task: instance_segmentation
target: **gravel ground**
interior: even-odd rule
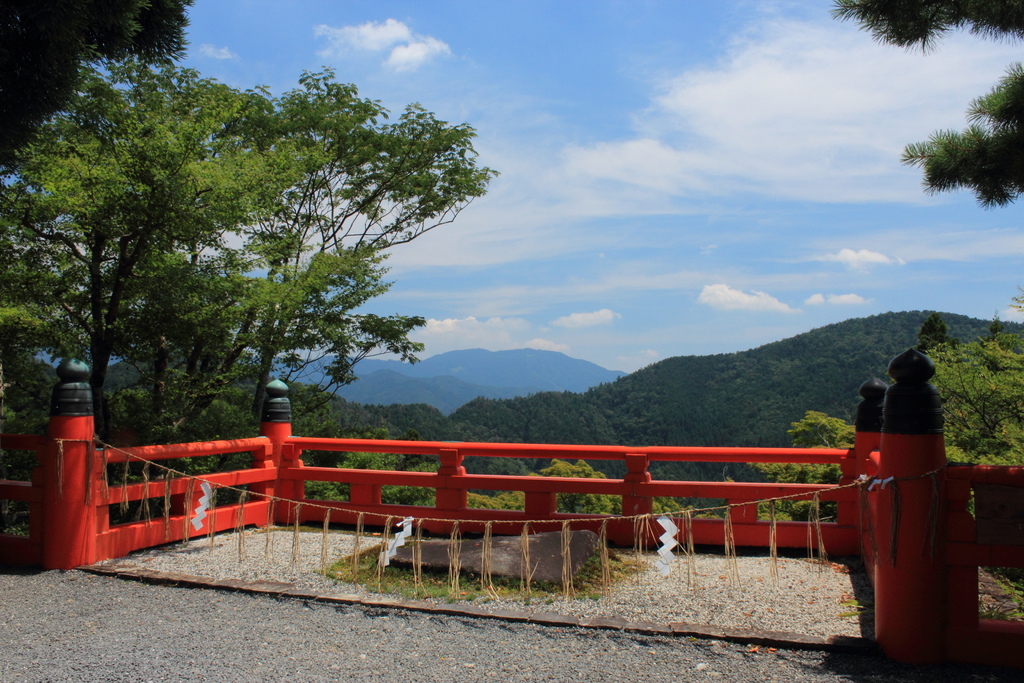
[[[315,603],[244,594],[149,585],[74,571],[35,572],[0,568],[0,681],[17,681],[351,681],[682,681],[889,681],[933,683],[971,681],[1019,681],[1020,671],[958,666],[918,667],[896,664],[878,656],[761,649],[729,643],[636,635],[615,631],[553,627]]]
[[[636,579],[618,585],[609,595],[593,599],[531,601],[530,606],[515,600],[495,599],[474,601],[473,605],[487,609],[513,609],[529,612],[552,612],[579,617],[613,617],[666,624],[673,622],[761,630],[784,631],[821,636],[873,636],[871,619],[841,618],[852,609],[840,603],[853,597],[864,604],[874,602],[870,586],[860,564],[831,563],[824,565],[797,558],[780,558],[777,585],[769,573],[770,565],[763,556],[742,556],[736,559],[735,573],[722,555],[699,555],[694,562],[695,579],[691,585],[685,559],[677,556],[669,576],[663,577],[654,567],[655,553],[645,555],[650,567]],[[248,529],[244,539],[244,555],[240,558],[236,533],[215,536],[212,544],[205,539],[142,551],[112,562],[217,579],[270,580],[294,583],[297,587],[372,596],[362,585],[334,582],[317,573],[320,566],[322,535],[318,533],[299,533],[300,549],[298,561],[293,562],[293,535],[290,529],[270,533]],[[355,537],[345,532],[328,535],[328,561],[352,555]],[[363,537],[362,548],[380,540]]]

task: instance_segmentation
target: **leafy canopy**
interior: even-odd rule
[[[102,73],[88,69],[69,111],[47,123],[0,185],[0,259],[9,267],[0,272],[0,307],[28,311],[49,331],[41,347],[54,354],[84,356],[90,361],[102,435],[112,427],[105,393],[108,369],[119,360],[134,368],[131,399],[120,403],[145,430],[163,429],[162,439],[209,406],[231,385],[245,379],[256,383],[256,411],[272,371],[295,375],[316,366],[328,387],[352,380],[351,365],[366,356],[389,351],[409,360],[420,347],[406,336],[423,318],[363,312],[364,305],[387,290],[385,252],[453,219],[472,199],[483,194],[494,172],[476,165],[470,126],[451,126],[413,104],[392,124],[380,104],[359,98],[354,86],[335,83],[330,72],[303,75],[299,88],[275,100],[263,91],[241,92],[187,70],[169,67],[156,71],[134,61]]]
[[[183,53],[185,45],[184,30],[187,25],[187,9],[194,0],[6,0],[0,7],[0,165],[11,162],[39,126],[48,118],[69,105],[79,84],[79,66],[133,58],[152,64],[176,58]]]
[[[903,162],[923,168],[926,191],[935,192],[970,189],[984,207],[1001,206],[1014,202],[1024,191],[1024,66],[1012,64],[1006,74],[989,93],[973,101],[968,111],[969,127],[963,131],[945,130],[934,133],[927,141],[908,145],[902,157]],[[944,35],[953,30],[965,30],[985,38],[1019,40],[1024,37],[1024,0],[836,0],[833,14],[836,18],[855,21],[879,41],[908,48],[934,49]]]

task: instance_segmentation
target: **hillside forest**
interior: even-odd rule
[[[447,416],[427,404],[363,405],[346,401],[315,385],[292,384],[293,433],[306,436],[568,444],[747,446],[847,446],[861,383],[884,376],[888,360],[907,348],[919,346],[938,362],[935,381],[944,394],[951,459],[1008,463],[1024,461],[1024,362],[1019,361],[1022,344],[1018,326],[945,313],[914,311],[851,319],[740,353],[670,358],[619,379],[581,392],[542,392],[526,397],[499,400],[478,398]],[[179,424],[174,434],[179,441],[247,437],[256,431],[251,405],[254,382],[235,383],[200,413]],[[55,380],[51,366],[38,360],[22,360],[9,375],[5,432],[39,432],[45,428],[49,390]],[[738,464],[688,463],[654,463],[651,472],[656,478],[706,480],[808,480],[837,478],[839,473],[800,471],[771,472]],[[538,460],[470,458],[466,468],[480,473],[563,476],[622,476],[621,464],[601,461],[595,465]],[[311,453],[304,456],[308,464],[382,469],[433,470],[438,463],[410,456]],[[112,367],[111,399],[138,391],[138,376],[122,363]],[[110,436],[117,446],[153,442],[160,433],[122,427]],[[395,502],[415,503],[424,491],[396,489],[388,493]],[[516,497],[506,494],[488,502],[493,508],[518,505]],[[313,484],[326,497],[343,497],[347,492]],[[573,504],[595,511],[608,504],[607,500]]]

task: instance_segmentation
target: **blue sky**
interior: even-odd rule
[[[188,67],[240,89],[267,85],[275,95],[296,87],[301,72],[328,67],[397,114],[414,101],[451,123],[468,123],[476,129],[479,162],[500,172],[486,196],[473,202],[455,221],[393,250],[388,260],[393,289],[371,305],[373,313],[423,315],[429,323],[413,336],[427,345],[423,357],[461,348],[554,350],[627,372],[668,357],[743,350],[842,320],[889,311],[932,309],[986,318],[1022,319],[1010,306],[1019,289],[1024,251],[1021,206],[982,210],[969,192],[929,196],[922,191],[920,171],[898,163],[902,147],[940,129],[963,129],[968,103],[989,89],[1024,52],[1020,46],[954,34],[928,55],[880,45],[854,25],[830,19],[830,0],[783,1],[729,0],[529,0],[481,2],[477,0],[197,0],[190,13]]]

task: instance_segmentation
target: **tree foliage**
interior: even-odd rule
[[[181,56],[185,45],[184,30],[187,25],[186,10],[194,0],[7,0],[0,5],[0,165],[12,162],[19,148],[28,142],[34,130],[53,114],[68,106],[79,83],[79,69],[81,65],[135,58],[149,64]]]
[[[933,382],[938,388],[943,401],[947,450],[949,459],[976,463],[1010,465],[1024,465],[1024,338],[1018,335],[999,332],[992,336],[969,344],[949,345],[935,349],[931,356],[937,365]]]
[[[949,336],[949,328],[947,324],[940,314],[936,312],[931,314],[922,324],[918,334],[918,342],[915,348],[923,353],[927,354],[931,349],[944,344],[956,343],[955,338]]]
[[[945,130],[934,133],[927,141],[908,145],[904,150],[903,162],[923,168],[925,188],[931,192],[971,189],[982,206],[1001,206],[1015,201],[1024,189],[1024,68],[1014,63],[991,92],[973,101],[968,111],[969,127],[963,131]],[[836,0],[833,15],[839,19],[855,21],[882,42],[904,47],[934,48],[942,37],[950,31],[965,30],[985,38],[1018,40],[1024,37],[1024,0]]]
[[[354,87],[335,83],[330,72],[303,75],[299,88],[276,100],[263,91],[240,92],[181,68],[152,69],[132,62],[103,73],[88,71],[68,113],[48,122],[0,187],[0,256],[11,266],[0,274],[0,306],[30,308],[49,330],[44,348],[55,354],[84,356],[90,361],[102,435],[110,432],[112,420],[104,394],[109,366],[118,360],[134,367],[139,385],[127,405],[146,403],[147,409],[137,411],[135,428],[166,439],[242,378],[256,382],[256,411],[271,372],[298,373],[310,362],[325,364],[328,386],[352,380],[351,365],[370,354],[389,352],[411,360],[419,347],[406,336],[423,318],[361,312],[366,303],[386,291],[385,250],[450,221],[475,197],[482,195],[495,172],[476,165],[470,126],[451,126],[413,105],[392,124],[380,104],[359,98]]]

